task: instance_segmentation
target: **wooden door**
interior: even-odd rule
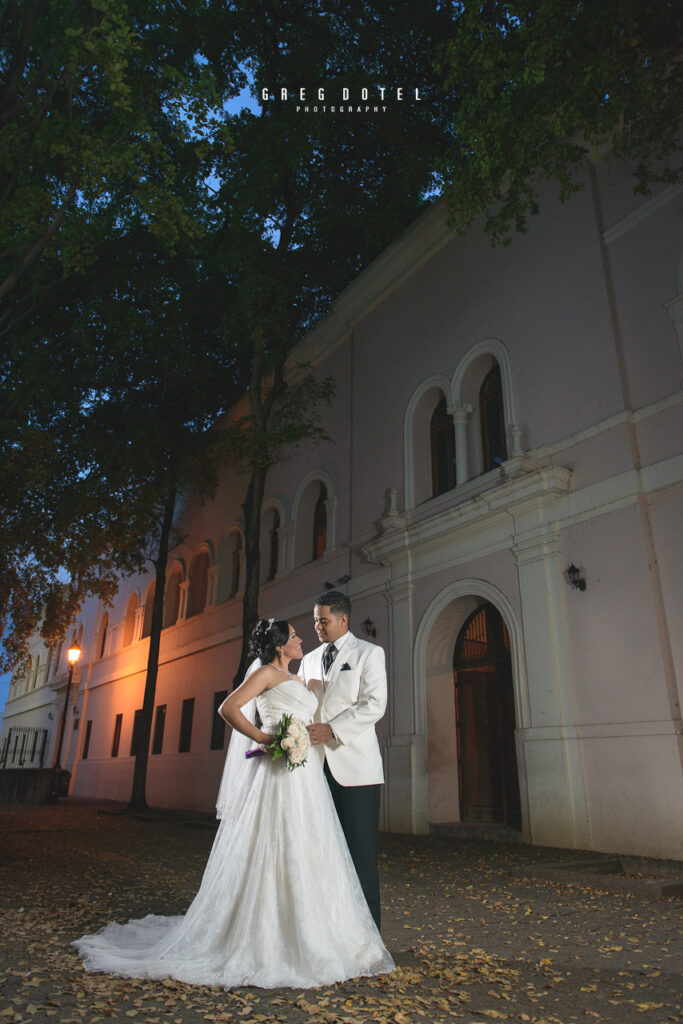
[[[479,608],[468,618],[459,634],[454,653],[454,668],[461,821],[466,822],[502,823],[517,827],[522,823],[515,746],[515,720],[509,636],[502,618],[493,605],[487,603]]]

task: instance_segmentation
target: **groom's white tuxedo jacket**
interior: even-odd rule
[[[374,724],[384,716],[387,700],[387,681],[384,649],[361,639],[348,632],[321,690],[315,689],[320,701],[314,721],[330,724],[337,738],[314,747],[323,761],[327,759],[332,775],[343,786],[356,786],[376,784],[384,782],[383,766]],[[328,644],[322,644],[303,658],[299,673],[306,682],[323,679],[322,656]]]

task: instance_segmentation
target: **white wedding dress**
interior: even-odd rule
[[[389,973],[395,967],[368,910],[318,758],[312,747],[306,764],[288,772],[284,758],[274,762],[269,755],[244,760],[244,745],[234,744],[240,755],[227,765],[220,799],[222,818],[197,895],[184,917],[149,916],[123,924],[111,923],[97,934],[87,935],[74,942],[88,971],[101,971],[129,977],[162,979],[169,977],[192,984],[215,986],[300,987],[327,985],[354,977]],[[288,712],[310,723],[318,700],[299,680],[288,678],[260,695],[255,702],[266,731],[273,731],[282,714]]]

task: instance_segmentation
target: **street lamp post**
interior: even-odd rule
[[[61,770],[61,758],[67,715],[67,711],[74,668],[80,657],[81,653],[81,647],[76,643],[72,643],[67,651],[67,657],[69,664],[69,673],[66,688],[63,712],[57,749],[54,767],[55,772]]]

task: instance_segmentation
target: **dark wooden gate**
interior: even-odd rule
[[[515,727],[514,699],[509,635],[501,616],[492,604],[486,603],[470,615],[460,631],[454,653],[454,668],[461,821],[466,822],[502,823],[515,827],[521,827],[520,797],[514,735]]]

